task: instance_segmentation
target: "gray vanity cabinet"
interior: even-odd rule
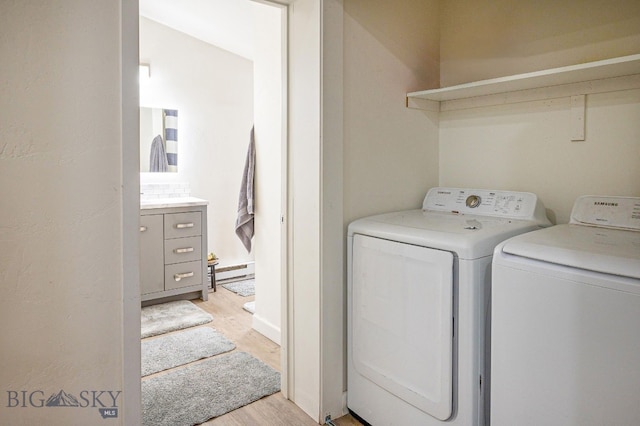
[[[160,214],[155,214],[151,215],[141,215],[140,220],[140,285],[142,295],[160,292],[164,290],[164,252],[163,248],[164,240],[164,225],[163,223],[164,215]]]
[[[208,283],[206,279],[207,257],[206,234],[206,206],[167,207],[163,204],[163,208],[147,208],[141,210],[140,223],[140,275],[141,299],[145,301],[188,293],[201,292],[201,299],[208,300]]]

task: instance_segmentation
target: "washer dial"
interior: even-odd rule
[[[475,208],[479,206],[481,202],[481,198],[479,196],[475,195],[470,195],[470,196],[466,198],[466,206],[470,208]]]

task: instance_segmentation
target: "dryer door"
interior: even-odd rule
[[[452,414],[453,313],[453,255],[449,252],[422,247],[355,234],[353,247],[352,306],[352,344],[353,361],[357,372],[408,403],[440,420],[447,420]]]

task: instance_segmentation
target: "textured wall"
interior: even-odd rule
[[[0,103],[0,241],[0,284],[2,291],[0,302],[0,357],[2,364],[0,371],[0,424],[50,424],[54,425],[120,423],[121,418],[103,420],[98,408],[122,408],[123,298],[122,226],[123,220],[122,144],[120,82],[120,2],[78,1],[60,2],[0,2],[0,73],[2,77]],[[61,391],[76,398],[79,406],[61,409],[41,406],[45,400]],[[94,400],[94,391],[111,391]]]

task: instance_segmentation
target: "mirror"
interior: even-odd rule
[[[140,107],[140,172],[177,172],[177,158],[178,152],[177,141],[177,128],[178,110],[158,108]]]

